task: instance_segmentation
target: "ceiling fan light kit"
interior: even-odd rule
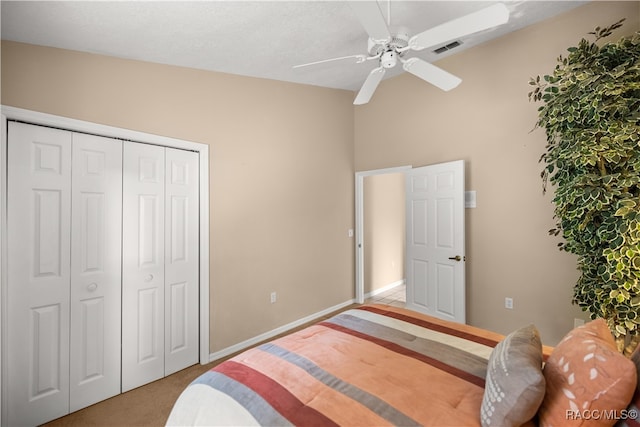
[[[382,67],[387,69],[395,67],[395,66],[397,62],[397,52],[394,50],[390,49],[390,50],[385,51],[380,58],[380,64]]]
[[[368,55],[354,55],[313,62],[295,66],[297,68],[333,61],[355,58],[357,63],[378,59],[378,67],[373,69],[366,78],[354,101],[354,105],[366,104],[371,98],[377,87],[384,77],[386,70],[395,67],[399,60],[403,65],[403,69],[421,79],[445,91],[449,91],[461,83],[461,79],[436,66],[417,57],[404,58],[408,51],[417,51],[444,44],[445,51],[461,44],[459,38],[504,24],[509,21],[509,10],[504,4],[498,3],[480,10],[449,21],[410,37],[407,30],[403,29],[394,34],[391,33],[377,2],[352,0],[348,3],[369,36],[367,49]]]

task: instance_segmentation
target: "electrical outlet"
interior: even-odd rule
[[[277,293],[275,292],[271,292],[270,297],[270,301],[271,303],[275,303],[277,300]]]
[[[509,309],[513,309],[513,299],[509,297],[506,297],[505,300],[505,308]]]

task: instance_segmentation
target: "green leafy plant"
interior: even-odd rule
[[[538,111],[537,126],[545,129],[547,144],[540,161],[546,163],[542,176],[545,192],[549,181],[556,188],[554,196],[556,227],[548,232],[553,235],[562,235],[564,241],[558,245],[560,249],[577,255],[580,278],[574,287],[573,302],[590,313],[591,318],[605,318],[617,340],[620,351],[633,349],[640,339],[640,32],[600,46],[596,43],[623,25],[622,20],[605,28],[598,27],[591,34],[596,39],[592,42],[583,38],[576,47],[569,47],[567,57],[560,56],[553,74],[530,79],[533,88],[529,95],[529,100],[543,102]]]

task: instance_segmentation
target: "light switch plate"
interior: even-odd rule
[[[465,208],[476,208],[476,193],[475,189],[470,191],[465,191]]]

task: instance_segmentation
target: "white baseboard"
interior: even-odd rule
[[[372,297],[382,293],[393,289],[394,288],[405,284],[405,279],[400,280],[387,285],[381,288],[377,289],[365,294],[365,300]]]
[[[210,354],[209,357],[209,362],[225,357],[236,352],[244,350],[261,342],[267,340],[294,328],[317,319],[354,303],[356,299],[352,299],[331,307],[303,318],[277,328],[231,346]]]

